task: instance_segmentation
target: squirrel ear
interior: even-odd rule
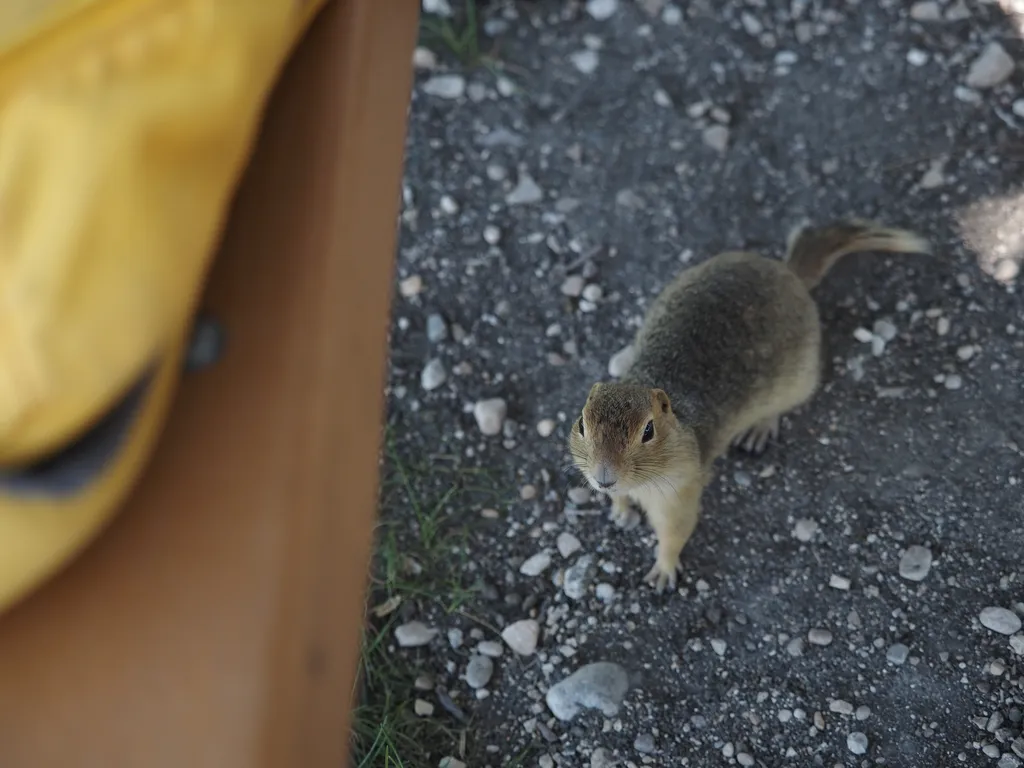
[[[653,394],[654,400],[660,408],[663,413],[668,413],[671,408],[670,400],[667,394],[661,389],[654,389]]]

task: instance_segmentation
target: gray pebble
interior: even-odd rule
[[[463,643],[463,633],[461,629],[457,628],[448,629],[447,635],[450,646],[454,649],[461,647]]]
[[[603,748],[597,748],[591,753],[590,768],[614,768],[616,762],[609,751]]]
[[[910,9],[910,16],[913,20],[926,22],[935,21],[940,21],[942,17],[940,4],[934,0],[922,0],[913,4]]]
[[[488,640],[480,642],[477,646],[476,651],[480,654],[494,658],[500,657],[503,652],[503,647],[499,642]]]
[[[852,732],[847,737],[847,746],[850,752],[857,755],[862,755],[867,752],[869,744],[867,736],[861,732]]]
[[[430,78],[421,86],[424,93],[440,98],[452,100],[460,98],[465,93],[466,87],[466,83],[465,78],[460,75],[454,74],[445,74],[441,75],[436,75]]]
[[[525,171],[520,171],[517,185],[506,197],[506,203],[509,205],[520,205],[537,203],[543,200],[543,191],[529,174]]]
[[[551,565],[551,557],[549,553],[542,551],[532,556],[523,562],[519,570],[521,574],[528,576],[538,576]]]
[[[862,705],[856,708],[855,714],[855,718],[860,721],[868,719],[871,715],[871,711],[869,707],[865,705]]]
[[[915,581],[921,581],[928,575],[932,562],[932,554],[929,548],[919,545],[912,545],[904,551],[899,562],[899,575],[906,580]]]
[[[625,375],[635,360],[635,351],[632,345],[628,345],[612,356],[609,361],[608,368],[609,375],[615,378],[619,378]]]
[[[574,505],[579,506],[585,505],[591,501],[591,492],[589,488],[583,487],[572,487],[567,494],[569,499]]]
[[[944,380],[944,387],[948,390],[954,391],[962,388],[963,382],[962,377],[958,374],[948,374]]]
[[[549,689],[546,696],[547,705],[553,714],[562,721],[572,720],[584,708],[598,709],[607,717],[615,717],[629,688],[629,677],[625,669],[619,665],[611,662],[596,662],[582,667]]]
[[[515,653],[525,656],[530,656],[535,652],[539,636],[540,628],[538,622],[532,619],[525,619],[516,622],[506,627],[501,634],[503,640]]]
[[[814,645],[823,646],[829,646],[833,641],[833,635],[829,630],[821,628],[812,628],[808,633],[808,641]]]
[[[809,542],[813,538],[819,527],[815,520],[807,519],[801,519],[796,521],[793,533],[798,540],[804,542]]]
[[[557,538],[556,542],[556,546],[560,554],[563,558],[567,558],[576,552],[579,551],[582,545],[578,538],[572,534],[567,532],[561,532]]]
[[[1021,762],[1017,757],[1010,753],[1004,753],[996,764],[996,768],[1020,768]]]
[[[581,295],[585,284],[584,278],[580,275],[569,275],[563,282],[560,288],[562,294],[571,298],[576,298]]]
[[[730,133],[729,128],[723,125],[717,124],[705,129],[702,134],[702,140],[706,146],[718,152],[725,152],[728,146]]]
[[[787,653],[791,656],[796,657],[802,656],[804,651],[804,638],[796,637],[793,638],[787,643],[786,648]]]
[[[1022,624],[1021,618],[1011,611],[1005,608],[993,606],[989,606],[982,610],[979,617],[981,624],[989,630],[1006,635],[1012,635],[1021,630]]]
[[[595,50],[585,49],[580,51],[570,54],[569,59],[575,68],[581,73],[585,75],[593,74],[597,70],[599,63],[599,55]]]
[[[736,755],[736,760],[739,765],[745,768],[749,768],[755,765],[755,760],[753,756],[745,752],[738,752]]]
[[[655,750],[655,744],[653,735],[647,733],[637,735],[634,742],[634,748],[639,752],[643,754],[652,754]]]
[[[501,433],[507,414],[507,402],[501,398],[492,398],[479,401],[474,405],[473,415],[482,434],[492,436]]]
[[[1016,67],[1013,60],[999,42],[993,41],[988,43],[981,53],[971,64],[966,77],[965,82],[968,87],[976,89],[990,88],[1000,84],[1009,78]]]
[[[427,317],[426,324],[426,330],[427,336],[430,342],[435,343],[441,342],[447,337],[448,333],[447,325],[444,319],[440,314],[432,313]]]
[[[396,627],[394,634],[399,646],[404,647],[416,647],[425,645],[432,641],[439,633],[438,629],[430,627],[419,621],[412,621]]]
[[[909,647],[901,643],[897,643],[890,646],[887,650],[886,657],[889,662],[896,665],[900,665],[904,664],[908,657],[909,653]]]
[[[563,590],[566,596],[574,600],[580,600],[585,596],[590,579],[593,573],[593,556],[585,553],[573,565],[566,569],[563,579]]]
[[[587,13],[595,19],[601,21],[606,20],[616,13],[618,9],[618,0],[588,0],[586,4]]]
[[[1024,656],[1024,634],[1015,634],[1010,637],[1009,642],[1010,648],[1018,655]]]
[[[892,322],[886,319],[878,319],[873,326],[873,331],[875,335],[879,337],[885,342],[893,341],[897,334],[897,328]]]
[[[431,391],[441,386],[447,380],[447,372],[442,362],[435,358],[428,361],[421,372],[420,382],[423,389],[427,391]]]
[[[471,657],[467,666],[465,677],[467,684],[472,688],[477,689],[485,687],[492,677],[494,668],[492,659],[487,656],[476,654]]]

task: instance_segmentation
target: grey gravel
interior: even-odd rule
[[[435,312],[427,316],[426,326],[426,330],[429,341],[433,343],[438,343],[446,339],[448,332],[448,327],[443,317]]]
[[[572,566],[566,569],[563,578],[563,590],[566,596],[574,600],[581,600],[585,595],[594,571],[592,555],[586,554],[579,557]]]
[[[906,662],[909,654],[909,647],[901,643],[896,643],[889,646],[886,653],[886,657],[889,662],[896,665],[901,665]]]
[[[540,575],[545,570],[549,567],[552,561],[551,555],[547,552],[539,552],[526,560],[522,563],[519,570],[521,574],[532,577]]]
[[[421,374],[421,385],[424,390],[430,391],[439,388],[447,379],[447,372],[443,364],[440,360],[435,358],[428,361],[424,367]]]
[[[608,374],[614,378],[620,378],[626,374],[632,365],[635,359],[635,350],[631,344],[621,349],[610,358],[608,365]]]
[[[546,697],[546,702],[552,713],[560,720],[567,721],[574,719],[583,709],[596,709],[608,717],[613,717],[618,713],[629,687],[629,675],[622,666],[611,662],[595,662],[579,668],[569,676],[549,688]]]
[[[540,630],[538,623],[532,619],[523,619],[506,627],[502,631],[501,636],[510,649],[521,656],[530,656],[536,651]]]
[[[911,581],[921,581],[926,578],[930,570],[932,562],[932,554],[929,548],[919,545],[911,545],[903,553],[899,562],[899,575],[904,579]]]
[[[572,534],[567,532],[561,532],[556,541],[556,546],[560,554],[563,558],[567,558],[580,550],[581,546],[580,540]]]
[[[416,647],[425,645],[431,642],[440,632],[437,628],[430,627],[419,621],[410,621],[395,628],[394,635],[396,640],[401,647]]]
[[[1021,618],[1008,609],[996,606],[990,606],[983,609],[978,618],[984,627],[994,632],[1006,635],[1012,635],[1020,630],[1022,626]]]
[[[634,741],[634,748],[639,752],[643,754],[652,754],[655,750],[655,741],[653,735],[647,733],[637,735]]]
[[[1006,81],[1015,69],[1014,61],[999,42],[993,41],[988,43],[977,58],[971,64],[965,82],[968,87],[982,89],[991,88]]]
[[[501,398],[491,398],[479,401],[474,405],[473,414],[480,432],[485,435],[491,436],[500,434],[504,425],[507,414],[507,402]]]
[[[818,646],[829,646],[833,641],[833,635],[829,630],[821,628],[812,628],[808,633],[807,639],[812,644]]]
[[[484,655],[476,654],[470,658],[466,669],[465,678],[468,685],[472,688],[477,689],[482,688],[488,684],[493,674],[494,666],[492,659]]]
[[[422,91],[429,95],[450,100],[461,98],[464,94],[466,89],[466,81],[463,76],[456,74],[445,74],[433,76],[422,84]]]
[[[525,171],[520,171],[517,185],[506,197],[506,203],[509,205],[524,205],[537,203],[544,199],[543,191],[531,175]]]
[[[503,646],[498,642],[489,640],[485,640],[478,643],[476,649],[478,653],[494,658],[500,657],[503,653]]]
[[[847,746],[850,752],[857,755],[863,755],[868,751],[869,743],[867,736],[863,733],[854,731],[847,736]]]

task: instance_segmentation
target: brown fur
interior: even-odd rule
[[[913,233],[850,220],[818,229],[800,228],[790,236],[786,260],[770,260],[749,252],[727,252],[680,273],[654,301],[636,338],[637,358],[622,383],[595,383],[570,435],[569,446],[574,462],[592,487],[613,497],[612,518],[621,524],[628,519],[630,501],[642,506],[658,538],[657,560],[647,577],[660,590],[675,583],[680,554],[699,518],[700,496],[712,470],[712,463],[733,443],[759,453],[777,433],[779,416],[807,401],[817,389],[820,376],[820,326],[817,306],[808,292],[842,255],[866,249],[905,253],[929,251],[925,241]],[[647,424],[653,421],[654,435],[647,443],[641,440]]]

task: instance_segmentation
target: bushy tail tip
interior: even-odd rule
[[[815,287],[841,257],[851,253],[877,251],[882,252],[931,254],[931,247],[926,239],[908,230],[885,227],[869,221],[852,219],[812,228],[806,224],[799,225],[792,230],[787,240],[786,261],[793,272],[810,288]]]

